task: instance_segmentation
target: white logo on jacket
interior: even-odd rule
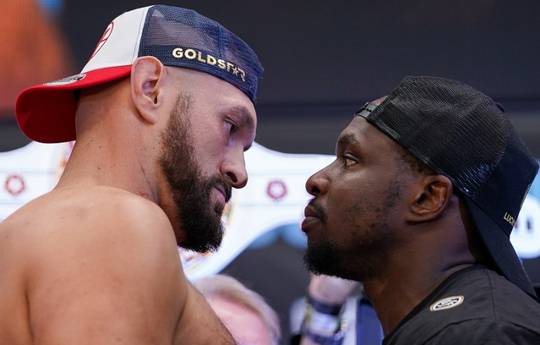
[[[461,296],[455,296],[444,298],[432,304],[429,309],[433,312],[438,311],[450,309],[458,306],[463,303],[464,299],[464,296],[459,295]]]

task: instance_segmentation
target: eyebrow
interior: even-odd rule
[[[343,135],[338,138],[337,147],[336,145],[336,150],[337,152],[338,148],[349,145],[353,145],[358,144],[358,141],[355,135],[351,133],[350,133]]]
[[[245,106],[234,106],[229,108],[228,108],[221,113],[228,115],[233,115],[239,122],[237,125],[240,127],[245,126],[249,132],[255,132],[255,124],[252,115]],[[250,145],[244,147],[245,152],[251,147],[251,143]]]

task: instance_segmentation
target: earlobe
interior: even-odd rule
[[[430,175],[424,177],[420,183],[419,187],[411,203],[407,218],[407,221],[412,222],[423,222],[432,220],[438,218],[445,210],[453,193],[451,181],[446,176],[440,175]]]
[[[163,64],[157,59],[153,57],[147,56],[136,59],[132,65],[131,76],[131,94],[134,105],[143,120],[152,124],[158,122],[158,109],[161,104],[163,79],[165,70]]]

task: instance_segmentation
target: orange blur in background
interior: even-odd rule
[[[49,18],[45,12],[35,0],[2,0],[2,9],[0,21],[0,30],[2,34],[0,46],[0,114],[13,116],[16,98],[19,92],[24,88],[32,85],[65,77],[71,70],[71,65],[64,42],[52,18]]]

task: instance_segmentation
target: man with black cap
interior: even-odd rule
[[[460,82],[434,77],[406,77],[388,96],[366,104],[339,136],[336,149],[337,158],[334,162],[315,174],[307,181],[306,188],[313,198],[306,208],[302,227],[308,238],[306,261],[311,270],[362,282],[366,294],[376,310],[385,334],[384,344],[540,344],[540,306],[530,282],[510,242],[509,237],[523,200],[538,170],[537,164],[497,105],[486,95]],[[333,306],[321,307],[320,301],[314,301],[315,309],[329,309]],[[332,335],[328,335],[328,343],[332,343]]]
[[[107,28],[90,59],[79,75],[25,89],[17,100],[17,118],[22,131],[30,138],[43,142],[77,141],[58,185],[49,193],[27,204],[5,220],[0,228],[0,344],[38,344],[42,345],[85,344],[233,344],[233,339],[202,297],[185,279],[178,255],[177,245],[204,252],[218,247],[222,237],[221,214],[233,188],[242,188],[247,182],[244,154],[254,140],[256,124],[254,101],[262,68],[255,53],[246,43],[218,23],[190,10],[176,7],[157,5],[129,11],[116,18]]]

